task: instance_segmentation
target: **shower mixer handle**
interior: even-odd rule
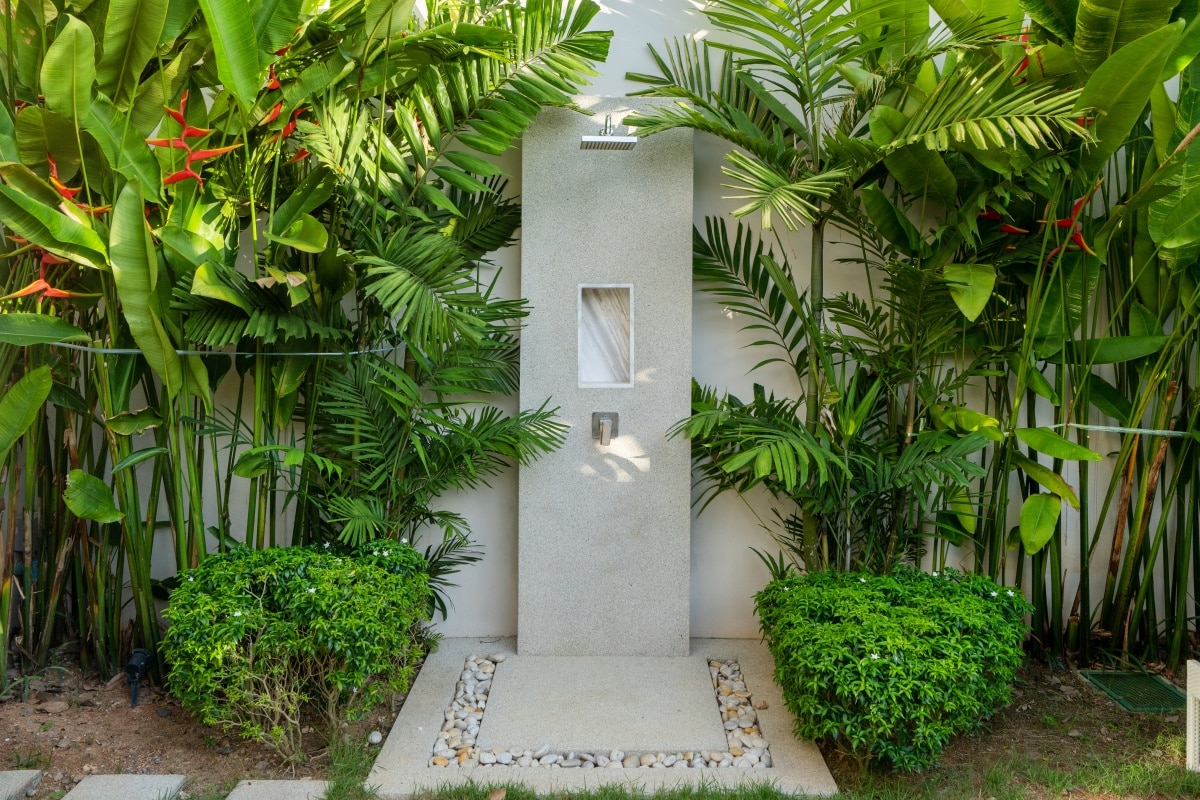
[[[593,412],[591,419],[591,430],[592,438],[599,440],[599,444],[606,447],[618,434],[619,413],[615,412]]]

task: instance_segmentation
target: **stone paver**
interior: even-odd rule
[[[65,796],[64,800],[168,800],[177,797],[186,779],[184,775],[97,775],[86,777]]]
[[[496,747],[537,750],[544,743],[552,743],[555,750],[606,752],[618,746],[628,751],[724,750],[728,744],[716,703],[707,660],[703,655],[684,657],[603,657],[513,656],[509,658],[497,668],[477,742],[481,750]]]
[[[324,796],[326,785],[325,781],[303,780],[243,780],[237,784],[226,800],[321,800]]]
[[[37,770],[17,770],[13,771],[0,771],[0,800],[13,800],[24,797],[26,792],[36,786],[40,781],[41,773]]]
[[[752,784],[770,784],[786,794],[833,795],[838,789],[815,744],[796,740],[792,734],[794,721],[772,679],[773,661],[764,643],[754,640],[692,639],[691,656],[716,660],[734,659],[740,664],[747,688],[767,706],[759,709],[758,717],[763,736],[769,740],[773,766],[766,769],[725,768],[641,769],[522,768],[485,766],[443,767],[430,766],[433,743],[445,719],[444,715],[468,655],[507,654],[497,673],[514,658],[515,640],[444,639],[427,659],[365,783],[377,788],[383,800],[415,797],[432,788],[469,783],[520,783],[540,793],[559,793],[614,784],[646,792],[682,786],[735,788]],[[619,727],[610,731],[611,748],[624,749],[622,741],[630,732]],[[577,671],[588,672],[590,659],[578,656]],[[573,706],[546,710],[557,715],[572,715]],[[717,711],[710,685],[708,700],[715,715]],[[587,718],[574,720],[580,726],[588,724]],[[625,719],[636,726],[635,714]]]

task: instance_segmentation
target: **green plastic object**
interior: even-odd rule
[[[1187,698],[1183,692],[1157,675],[1139,672],[1123,672],[1102,670],[1080,671],[1080,674],[1128,711],[1135,712],[1161,713],[1184,710]]]

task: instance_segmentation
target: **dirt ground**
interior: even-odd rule
[[[116,680],[107,686],[72,671],[51,670],[27,682],[26,700],[20,699],[25,687],[17,685],[0,704],[0,769],[37,768],[45,773],[37,798],[58,797],[88,774],[127,773],[181,773],[192,779],[185,789],[186,797],[212,797],[219,790],[229,790],[240,778],[323,778],[325,768],[319,735],[308,736],[314,749],[307,764],[281,769],[271,751],[199,724],[168,695],[143,686],[137,707],[130,707],[128,686]],[[970,773],[980,776],[1016,757],[1039,759],[1052,769],[1099,760],[1122,761],[1139,757],[1170,759],[1172,755],[1155,751],[1162,733],[1183,731],[1182,714],[1131,714],[1072,673],[1034,663],[1021,672],[1012,705],[998,713],[978,732],[952,742],[933,775],[915,776],[912,781],[936,780],[936,773]],[[341,733],[364,743],[372,729],[387,734],[396,714],[383,707]],[[840,786],[853,785],[862,779],[856,767],[831,752],[825,754]],[[1074,800],[1109,800],[1106,796],[1072,790]]]
[[[211,796],[218,790],[228,791],[241,779],[324,777],[323,737],[306,728],[306,744],[313,748],[307,764],[282,768],[276,755],[267,748],[199,724],[171,697],[143,683],[136,707],[131,707],[129,687],[119,677],[106,686],[94,678],[81,677],[76,670],[50,670],[28,681],[28,692],[18,685],[0,704],[0,769],[41,769],[44,774],[36,798],[57,797],[88,775],[122,773],[184,774],[190,778],[182,798]],[[396,715],[383,706],[341,732],[363,742],[372,730],[387,734]]]

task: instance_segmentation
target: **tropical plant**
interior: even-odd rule
[[[1052,459],[1052,467],[1016,450],[1011,437],[995,454],[988,483],[994,491],[981,512],[977,565],[996,576],[1009,564],[1008,496],[1014,490],[1022,499],[1020,545],[1032,555],[1031,592],[1036,607],[1034,631],[1058,652],[1071,645],[1088,658],[1092,628],[1102,640],[1156,654],[1161,633],[1171,642],[1170,661],[1178,664],[1189,625],[1186,597],[1195,521],[1186,513],[1192,446],[1185,441],[1168,460],[1172,429],[1194,420],[1195,400],[1188,394],[1195,375],[1195,265],[1197,236],[1187,186],[1197,152],[1189,146],[1200,130],[1189,88],[1198,51],[1195,2],[1047,4],[1023,3],[1034,24],[1023,40],[1023,79],[1032,84],[1083,87],[1079,107],[1094,109],[1093,143],[1070,154],[1066,170],[1055,180],[1025,181],[1023,194],[994,216],[1012,231],[1039,229],[1041,236],[1011,235],[991,243],[1003,273],[985,329],[990,349],[1004,354],[1012,376],[990,381],[991,414],[1002,429],[1034,428],[1034,403],[1053,409],[1053,431],[1075,437],[1074,447],[1057,437],[1042,446],[1027,435],[1020,442]],[[1077,521],[1079,586],[1073,600],[1064,596],[1063,520]],[[1096,476],[1089,464],[1102,458],[1092,443],[1117,433],[1116,460]],[[1098,603],[1091,585],[1091,567],[1107,565],[1108,577]],[[1095,478],[1109,481],[1098,511],[1086,502]],[[1078,459],[1078,492],[1060,474],[1059,464]],[[1165,84],[1181,72],[1179,101],[1169,99]],[[1169,509],[1177,498],[1176,513],[1156,513],[1156,494]],[[1160,586],[1168,606],[1164,615],[1155,607]],[[1023,479],[1013,488],[1008,477],[1013,471]],[[1019,580],[1024,562],[1015,558]]]
[[[427,617],[429,588],[423,560],[411,547],[387,540],[370,542],[349,552],[298,547],[261,550],[240,547],[213,556],[197,568],[183,572],[165,615],[171,623],[162,645],[170,669],[166,683],[176,698],[206,724],[219,725],[272,747],[286,759],[304,758],[302,712],[316,712],[326,721],[328,736],[336,736],[347,716],[370,708],[389,695],[407,691],[425,647],[422,623]]]
[[[929,574],[903,568],[884,575],[854,573],[793,575],[775,580],[755,596],[763,632],[777,663],[776,676],[789,709],[796,715],[796,736],[828,743],[865,763],[877,762],[902,771],[924,770],[934,764],[951,737],[978,727],[986,717],[1009,702],[1017,670],[1025,660],[1021,645],[1028,631],[1024,618],[1031,607],[1021,595],[982,576],[943,571]]]
[[[156,529],[170,526],[177,568],[191,567],[239,539],[260,548],[288,541],[278,524],[288,503],[296,503],[294,542],[338,533],[343,523],[328,504],[343,465],[324,456],[317,418],[328,376],[347,374],[356,358],[388,355],[373,376],[400,371],[433,395],[409,398],[435,438],[466,430],[481,469],[464,468],[457,479],[396,485],[421,491],[418,508],[447,486],[479,479],[506,457],[526,458],[555,441],[535,412],[508,421],[494,412],[464,413],[452,392],[512,391],[490,373],[504,373],[522,304],[493,297],[482,277],[487,253],[509,240],[518,214],[486,156],[503,152],[544,104],[565,104],[606,52],[610,34],[585,31],[598,8],[590,2],[430,3],[424,19],[413,19],[411,3],[383,0],[304,4],[205,0],[197,5],[125,0],[100,6],[68,3],[54,13],[22,3],[8,23],[0,133],[0,220],[20,240],[8,245],[0,336],[6,380],[20,352],[26,370],[54,368],[53,412],[40,417],[22,454],[38,481],[25,483],[27,519],[41,527],[38,576],[25,569],[23,624],[30,661],[43,660],[55,635],[72,628],[108,674],[122,663],[122,575],[131,581],[138,644],[152,648],[159,637],[153,594],[174,585],[150,579]],[[235,411],[214,409],[211,395],[233,366],[238,380]],[[454,567],[455,544],[434,544],[438,575]],[[247,491],[244,533],[233,528],[235,491]],[[205,518],[206,483],[217,485],[217,518]],[[387,533],[411,533],[417,513]],[[389,523],[399,518],[396,495],[387,503]],[[353,480],[344,483],[351,501],[364,490]],[[27,565],[35,536],[25,523]]]
[[[712,284],[721,300],[750,318],[748,327],[781,352],[760,362],[783,360],[806,387],[787,412],[754,422],[782,433],[781,418],[804,411],[803,436],[794,422],[787,423],[788,448],[697,447],[702,458],[716,459],[710,476],[750,469],[754,482],[777,476],[788,486],[795,462],[839,460],[843,468],[803,483],[799,520],[784,516],[785,527],[808,568],[854,564],[857,534],[852,519],[885,498],[898,538],[915,544],[935,508],[915,485],[933,478],[941,508],[955,504],[978,469],[965,458],[984,443],[974,435],[946,450],[954,436],[932,432],[931,410],[971,377],[943,368],[943,361],[962,348],[964,326],[978,316],[995,280],[992,266],[971,259],[970,247],[979,235],[977,218],[1018,172],[1054,169],[1056,148],[1069,138],[1087,138],[1076,110],[1078,92],[1017,85],[1005,65],[1010,45],[998,35],[1015,32],[1020,18],[1007,3],[996,9],[997,20],[972,19],[949,34],[930,27],[925,2],[785,3],[757,0],[719,0],[705,10],[723,40],[668,44],[665,56],[653,51],[661,74],[629,76],[651,86],[639,93],[678,100],[629,121],[647,135],[682,125],[721,137],[732,145],[722,171],[745,202],[734,216],[759,213],[761,228],[772,231],[780,252],[787,248],[776,221],[788,228],[812,227],[808,293],[800,295],[784,259],[740,227],[734,237],[712,221],[697,242],[697,278]],[[823,284],[825,227],[842,227],[857,238],[863,264],[886,275],[884,301],[841,298],[828,308],[839,329],[829,334]],[[868,559],[882,568],[914,553],[909,544],[885,544]],[[726,412],[753,416],[769,407],[726,398]],[[689,436],[707,436],[704,425],[690,423],[680,429]],[[714,76],[711,49],[724,53]],[[840,558],[829,557],[832,531]]]

